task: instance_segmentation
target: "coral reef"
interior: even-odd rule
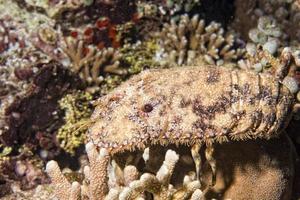
[[[61,25],[62,30],[65,35],[71,36],[71,35],[75,36],[76,35],[85,37],[90,43],[94,43],[95,45],[103,43],[106,47],[111,46],[118,46],[117,29],[127,23],[136,21],[136,6],[135,1],[127,0],[116,0],[110,1],[102,0],[98,0],[87,6],[81,6],[77,9],[67,10],[62,13],[62,15],[59,15],[56,22]]]
[[[167,64],[172,65],[191,65],[197,63],[204,63],[220,65],[229,64],[233,64],[243,56],[244,50],[241,48],[236,48],[238,41],[235,35],[231,33],[224,33],[224,30],[220,24],[213,22],[206,26],[204,20],[201,20],[197,14],[190,18],[186,15],[182,15],[179,22],[177,24],[174,20],[169,24],[165,24],[161,32],[157,34],[159,46],[157,54],[155,59],[160,61],[163,66]]]
[[[31,189],[41,184],[49,183],[49,179],[45,174],[43,169],[43,163],[41,159],[28,150],[22,150],[22,152],[20,148],[21,155],[14,156],[8,155],[10,156],[1,157],[0,160],[1,186],[2,188],[1,193],[2,191],[2,196],[10,193],[13,185],[17,183],[19,188],[22,190],[26,190]]]
[[[15,24],[18,23],[14,21],[8,16],[4,16],[0,21],[0,53],[2,53],[8,49],[9,47],[12,48],[12,46],[15,46],[15,48],[21,48],[25,46],[24,36],[24,32],[22,35],[22,31],[23,33],[24,29],[14,30],[14,27],[18,26]]]
[[[43,24],[39,26],[38,26],[36,32],[32,32],[30,36],[30,40],[33,46],[38,50],[39,50],[49,57],[49,59],[52,59],[57,61],[63,63],[64,59],[66,59],[64,54],[63,53],[61,48],[60,45],[62,38],[62,34],[60,30],[55,30],[54,27],[53,27],[49,25]]]
[[[153,1],[149,3],[150,2],[144,2],[140,1],[137,6],[138,8],[138,12],[142,17],[147,16],[156,15],[161,14],[159,15],[173,16],[173,17],[181,13],[186,13],[190,12],[193,8],[198,6],[201,4],[201,0],[189,0],[185,1],[181,0],[165,0],[167,1],[158,2],[161,4],[157,4],[157,2]]]
[[[299,121],[300,117],[300,94],[298,90],[300,79],[300,14],[300,2],[296,0],[185,0],[0,0],[0,197],[4,199],[56,199],[54,192],[63,199],[98,199],[105,196],[110,199],[283,199],[300,198],[300,174],[297,170],[300,165],[296,158],[291,142],[284,136],[268,140],[251,140],[248,136],[243,138],[247,141],[216,144],[214,152],[208,144],[198,148],[201,155],[195,156],[196,148],[188,146],[192,138],[188,135],[184,135],[188,142],[178,146],[169,144],[175,142],[160,138],[158,143],[139,145],[135,148],[130,147],[131,142],[142,144],[144,131],[150,133],[151,139],[160,132],[178,128],[182,118],[177,106],[173,113],[176,118],[168,118],[164,124],[171,124],[155,132],[150,127],[155,126],[155,120],[148,123],[147,118],[162,104],[169,107],[180,98],[175,95],[167,105],[166,94],[178,92],[175,87],[167,91],[167,81],[161,81],[161,88],[143,88],[143,90],[166,91],[158,97],[143,94],[137,105],[132,98],[125,104],[112,90],[119,91],[124,87],[138,86],[130,81],[117,89],[116,88],[135,74],[155,71],[160,72],[167,68],[191,65],[199,66],[218,65],[217,69],[236,70],[237,77],[242,77],[244,73],[264,77],[264,74],[276,75],[283,87],[295,94],[296,101],[288,127],[281,130],[287,131],[299,155],[300,151]],[[120,128],[115,141],[127,136],[132,139],[124,143],[124,152],[110,152],[118,144],[104,145],[104,149],[96,149],[90,142],[86,146],[86,153],[83,147],[91,139],[86,135],[88,126],[95,123],[95,115],[90,117],[95,105],[97,114],[112,118],[101,131],[94,127],[88,131],[95,133],[92,140],[99,145],[105,143],[113,125]],[[226,91],[217,93],[231,81],[227,78],[220,87],[202,83],[196,88],[210,88],[211,94],[201,90],[200,98],[216,104],[206,109],[202,107],[203,102],[182,101],[180,106],[194,104],[194,111],[209,116],[227,103],[225,98],[212,101],[211,93],[226,96]],[[129,128],[132,121],[141,123],[134,133],[147,121],[147,128],[142,129],[138,136],[131,138],[122,127]],[[211,127],[206,127],[205,116],[194,123],[194,130],[205,130],[203,134],[214,137]],[[199,77],[191,73],[184,84],[189,84],[198,79],[215,82],[218,76]],[[52,159],[46,168],[52,179],[52,184],[41,185],[50,181],[44,172],[45,164]],[[182,78],[170,73],[165,76],[174,82]],[[145,85],[154,82],[163,73],[157,73],[155,79],[145,79]],[[131,121],[126,123],[118,119],[126,113]],[[133,89],[128,94],[139,95],[139,89]],[[247,87],[234,89],[238,93],[246,91]],[[209,186],[215,174],[217,184]],[[198,174],[202,159],[203,174]],[[165,113],[161,112],[157,119],[162,120]],[[188,89],[188,97],[196,93]],[[267,102],[260,95],[260,104]],[[55,189],[54,183],[60,184],[61,188]],[[192,123],[195,119],[189,119],[184,123]],[[229,140],[222,136],[218,141]],[[129,105],[135,107],[130,113]],[[111,112],[106,114],[106,105]],[[263,94],[268,97],[267,89]],[[263,122],[269,123],[266,117]],[[244,125],[249,125],[246,119]],[[119,110],[123,106],[127,109]],[[181,137],[175,140],[182,141]],[[135,150],[130,152],[125,149]]]
[[[42,24],[46,24],[49,25],[54,26],[55,22],[55,21],[42,14],[38,12],[29,12],[24,8],[27,6],[20,6],[18,5],[18,1],[8,0],[1,0],[0,3],[0,10],[1,10],[0,14],[0,18],[4,18],[8,17],[12,19],[20,25],[22,25],[29,33],[36,32],[36,28]],[[19,30],[15,27],[14,25],[14,30]]]

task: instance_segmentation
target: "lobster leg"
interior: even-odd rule
[[[199,144],[194,144],[191,149],[191,153],[194,161],[196,170],[196,174],[197,180],[199,180],[201,184],[201,167],[202,163],[201,156],[199,153],[199,151],[201,147],[201,145]]]
[[[210,144],[206,147],[205,151],[205,155],[206,159],[208,162],[211,168],[212,172],[212,178],[210,186],[214,186],[216,182],[216,161],[214,157],[213,158],[214,151],[214,147]]]

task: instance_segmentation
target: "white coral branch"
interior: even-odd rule
[[[83,196],[88,196],[90,200],[103,199],[108,192],[108,188],[107,183],[108,179],[107,168],[110,158],[106,149],[101,149],[99,154],[96,149],[96,147],[91,143],[86,144],[86,150],[88,155],[90,166],[86,166],[84,169],[85,178],[88,183],[87,187],[86,185],[80,186],[79,182],[73,182],[71,185],[66,178],[62,173],[59,167],[55,161],[48,162],[46,167],[46,171],[50,177],[53,184],[55,188],[55,193],[57,197],[61,200],[74,200],[79,199]]]
[[[46,166],[46,171],[51,178],[52,183],[54,187],[56,196],[61,200],[69,200],[69,198],[71,195],[71,185],[66,178],[62,173],[56,161],[49,161]]]
[[[136,167],[132,165],[128,165],[122,170],[118,168],[118,173],[112,175],[117,176],[121,176],[108,189],[108,169],[110,157],[106,149],[100,149],[100,154],[97,150],[93,143],[88,143],[86,146],[86,150],[89,160],[89,166],[84,166],[84,171],[85,179],[82,186],[77,182],[69,183],[59,168],[59,167],[55,161],[48,162],[46,170],[51,179],[55,189],[54,191],[56,196],[61,200],[77,200],[84,199],[97,200],[101,199],[108,200],[141,200],[146,199],[145,192],[148,192],[152,194],[155,200],[167,200],[171,199],[178,200],[186,200],[191,198],[191,196],[195,199],[200,195],[199,191],[200,187],[199,181],[194,181],[195,176],[186,176],[182,187],[176,190],[170,183],[170,179],[173,173],[175,166],[179,159],[179,155],[175,151],[169,150],[166,153],[164,162],[156,174],[144,173],[139,178],[139,173]],[[113,168],[117,167],[116,163]]]
[[[108,176],[107,167],[109,163],[110,157],[106,149],[101,149],[99,155],[98,153],[95,146],[91,143],[86,144],[86,149],[88,156],[90,164],[90,169],[88,174],[85,174],[86,178],[88,178],[89,182],[89,197],[91,200],[95,200],[100,198],[104,198],[106,193],[108,192],[108,185],[107,187]]]

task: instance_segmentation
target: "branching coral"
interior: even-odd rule
[[[159,200],[176,199],[195,199],[202,195],[199,181],[195,181],[193,177],[186,176],[182,187],[178,189],[174,188],[169,182],[174,170],[175,166],[178,161],[179,157],[174,151],[168,150],[165,156],[165,160],[156,175],[148,173],[142,174],[139,179],[139,174],[135,166],[129,165],[124,168],[121,172],[123,179],[122,183],[117,181],[115,184],[110,184],[110,189],[108,184],[109,172],[114,174],[115,169],[108,170],[110,157],[105,149],[101,149],[99,153],[91,142],[86,145],[86,149],[89,159],[89,166],[84,167],[85,180],[82,186],[77,182],[69,183],[60,170],[56,162],[52,161],[48,162],[46,169],[47,172],[51,178],[53,186],[56,187],[54,191],[56,195],[60,200],[79,199],[85,197],[89,199],[103,199],[110,200],[119,199],[123,200],[136,199],[144,199],[145,191],[152,193],[155,199]]]
[[[78,91],[73,94],[69,94],[62,98],[59,102],[60,108],[65,111],[65,118],[64,116],[65,123],[58,131],[56,136],[59,142],[62,149],[69,153],[74,154],[75,149],[85,142],[85,138],[86,127],[80,127],[82,126],[80,122],[85,120],[89,118],[92,112],[92,107],[90,103],[93,99],[93,97],[90,93]]]
[[[132,75],[153,67],[169,67],[179,65],[200,65],[204,64],[238,66],[245,69],[254,68],[257,72],[273,70],[272,65],[281,65],[272,58],[272,54],[276,57],[285,45],[299,47],[300,29],[300,2],[296,0],[237,0],[233,1],[175,0],[137,0],[0,0],[0,101],[0,176],[9,174],[1,171],[4,161],[22,181],[23,185],[33,186],[42,180],[35,178],[41,176],[42,161],[52,159],[62,148],[73,155],[77,147],[85,142],[85,134],[79,123],[90,117],[91,109],[90,101],[107,93]],[[50,162],[47,167],[54,184],[60,182],[56,191],[61,199],[154,199],[203,199],[202,189],[209,187],[210,167],[203,175],[204,182],[198,183],[193,173],[182,180],[186,174],[194,171],[194,163],[188,146],[176,148],[166,146],[165,151],[156,156],[150,151],[148,161],[137,163],[138,154],[131,152],[136,163],[127,162],[119,166],[117,155],[111,156],[103,149],[98,152],[90,142],[86,148],[91,165],[84,167],[85,180],[71,183],[66,180],[55,162]],[[265,199],[274,199],[292,186],[287,178],[292,179],[292,165],[285,168],[281,166],[269,167],[274,163],[280,163],[283,159],[265,156],[265,152],[259,151],[249,154],[267,158],[266,164],[257,169],[258,163],[250,160],[253,171],[241,163],[245,156],[231,161],[235,156],[225,157],[251,148],[242,143],[240,149],[229,151],[221,151],[222,155],[217,161],[219,181],[224,181],[223,187],[211,187],[209,192],[217,194],[210,198],[232,198],[256,195],[254,199],[263,199],[261,194],[274,197]],[[297,85],[293,78],[286,78],[281,82],[292,91],[297,91]],[[241,20],[241,26],[246,28],[245,34],[239,27],[236,35],[227,24]],[[247,40],[249,29],[252,42],[246,46],[236,36],[242,33]],[[295,64],[300,66],[300,54],[298,49],[294,52]],[[179,118],[170,119],[171,126],[166,128],[175,128],[181,119]],[[153,107],[146,105],[146,110],[156,110],[158,104],[166,102],[163,95],[161,101]],[[120,145],[128,146],[130,142],[136,143],[141,141],[138,136]],[[131,113],[130,119],[135,121],[140,114],[138,104],[136,113]],[[145,131],[153,136],[161,130],[150,132],[151,121]],[[80,79],[74,76],[69,71],[79,75],[86,84],[79,86]],[[233,162],[240,167],[237,175],[233,173]],[[278,144],[271,148],[271,152],[282,152],[275,147],[288,145]],[[265,174],[272,174],[273,167],[280,171],[270,178]],[[233,3],[241,13],[232,14]],[[39,165],[30,161],[33,155],[38,159]],[[257,44],[262,46],[263,51],[254,50]],[[0,197],[4,183],[0,179]],[[106,131],[96,131],[106,138]],[[207,25],[200,17],[212,23]],[[248,52],[248,56],[244,56],[245,46]],[[254,192],[260,188],[267,188],[260,192]],[[116,123],[119,114],[111,121]],[[167,145],[171,141],[165,140],[162,144]],[[149,161],[159,157],[159,162]],[[259,184],[253,184],[259,176]],[[114,149],[118,142],[109,147]],[[184,148],[189,150],[181,155]],[[59,63],[50,62],[51,58]],[[259,145],[266,147],[267,142]],[[96,137],[100,142],[104,138]],[[176,153],[167,149],[176,149]],[[175,164],[180,170],[174,170]],[[265,182],[276,187],[269,187]],[[300,102],[300,92],[297,98]],[[300,141],[297,135],[296,143]],[[30,157],[25,153],[30,151]],[[62,110],[66,111],[64,116]]]
[[[99,83],[103,81],[103,72],[106,73],[118,74],[120,75],[126,73],[123,69],[119,68],[119,64],[120,64],[119,60],[121,55],[118,51],[112,48],[106,48],[97,52],[96,48],[91,46],[85,47],[82,40],[76,40],[69,37],[65,41],[65,45],[63,48],[64,52],[68,55],[71,63],[71,70],[76,73],[78,73],[81,78],[89,85],[95,86],[99,86]]]
[[[236,48],[237,43],[237,39],[234,34],[229,33],[225,34],[223,29],[220,24],[213,22],[206,27],[204,20],[200,20],[198,14],[190,18],[186,15],[182,15],[178,24],[173,20],[170,24],[166,24],[160,33],[157,34],[159,43],[159,50],[157,53],[157,60],[161,60],[160,62],[164,65],[172,63],[179,65],[190,65],[196,62],[194,60],[199,60],[211,64],[223,65],[224,63],[228,63],[239,60],[242,57],[244,50],[240,48]]]
[[[186,176],[184,180],[183,187],[179,189],[175,189],[169,182],[171,177],[174,170],[175,164],[179,161],[179,157],[173,150],[168,150],[165,156],[165,160],[155,176],[151,174],[146,173],[141,176],[139,180],[134,181],[130,183],[128,187],[125,187],[123,191],[120,194],[119,199],[125,200],[128,199],[135,199],[141,195],[145,191],[152,193],[154,199],[158,200],[177,199],[175,200],[184,199],[189,199],[193,194],[194,196],[193,198],[199,194],[200,186],[200,182],[196,180],[192,180],[190,176]]]
[[[79,199],[83,196],[87,196],[89,199],[94,200],[99,199],[103,199],[105,195],[108,191],[107,181],[108,177],[107,173],[107,169],[110,158],[107,151],[105,149],[101,149],[99,154],[93,144],[90,143],[86,145],[86,149],[89,159],[90,165],[85,167],[84,171],[86,180],[88,181],[88,185],[81,185],[77,182],[69,183],[65,177],[60,170],[56,162],[52,161],[48,162],[46,169],[47,172],[51,178],[53,184],[55,188],[55,193],[60,200]]]

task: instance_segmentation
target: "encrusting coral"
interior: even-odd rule
[[[211,22],[209,25],[205,25],[205,21],[200,19],[199,15],[195,15],[191,18],[187,15],[182,15],[178,23],[173,19],[170,24],[165,24],[161,32],[157,33],[159,48],[155,59],[160,61],[161,65],[169,65],[173,64],[182,65],[188,65],[195,64],[195,60],[201,63],[216,64],[216,65],[231,64],[235,61],[240,60],[245,51],[241,48],[236,48],[238,41],[235,35],[231,33],[225,33],[221,25],[215,22]]]
[[[137,169],[131,165],[125,167],[123,173],[124,180],[122,185],[116,181],[114,185],[110,185],[114,187],[109,188],[108,180],[109,176],[108,166],[111,158],[106,149],[101,149],[99,153],[91,142],[86,145],[86,149],[89,160],[89,166],[84,167],[85,181],[81,186],[78,182],[69,183],[60,170],[56,162],[52,161],[48,162],[46,170],[50,177],[55,188],[54,192],[60,200],[66,200],[86,198],[93,200],[100,199],[112,200],[117,199],[123,200],[136,199],[145,199],[144,192],[149,192],[153,194],[154,199],[158,200],[177,199],[194,199],[202,194],[200,190],[200,184],[198,180],[193,180],[187,176],[184,181],[182,188],[178,189],[174,188],[169,182],[174,170],[175,166],[178,161],[179,157],[174,151],[170,150],[166,151],[165,160],[156,175],[145,173],[139,177]]]

